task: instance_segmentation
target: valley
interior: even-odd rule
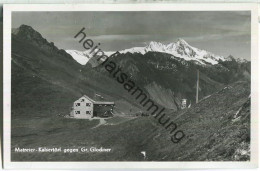
[[[186,49],[186,42],[181,41],[174,44],[182,46],[180,53],[188,53],[185,57],[152,50],[145,53],[131,53],[127,51],[109,59],[118,65],[159,107],[164,107],[167,114],[185,134],[185,138],[178,143],[174,144],[170,141],[169,133],[155,120],[153,116],[141,117],[138,114],[147,112],[132,95],[107,72],[106,68],[100,65],[94,67],[89,63],[82,65],[64,50],[57,48],[54,43],[49,42],[30,26],[22,25],[12,33],[12,94],[11,129],[12,161],[144,161],[141,151],[146,151],[148,161],[219,161],[250,160],[250,154],[250,61],[239,61],[231,56],[226,58],[209,56],[219,63],[210,63],[200,57],[195,60],[186,60],[186,58],[198,55],[198,50],[190,47]],[[99,120],[70,119],[62,116],[68,115],[73,101],[86,94],[93,99],[96,94],[101,94],[104,98],[115,102],[114,117],[106,119],[100,124]],[[110,153],[15,153],[14,148],[38,148],[39,146],[48,148],[57,147],[65,148],[96,147],[112,148]],[[199,103],[195,104],[196,84],[196,70],[201,72],[200,82]],[[190,108],[180,110],[181,100],[185,98],[192,104]]]

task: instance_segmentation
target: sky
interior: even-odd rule
[[[31,26],[49,41],[54,43],[57,47],[67,50],[72,49],[83,51],[85,50],[82,45],[74,37],[84,26],[87,38],[92,39],[95,44],[101,43],[99,47],[104,51],[114,51],[121,50],[133,47],[142,47],[147,45],[151,41],[157,41],[166,44],[177,41],[178,38],[182,38],[192,46],[211,52],[217,55],[227,56],[231,55],[237,58],[242,58],[250,60],[251,20],[250,11],[148,11],[143,11],[121,12],[117,11],[109,12],[98,11],[88,12],[68,12],[12,12],[12,28],[18,28],[21,24],[25,24]]]

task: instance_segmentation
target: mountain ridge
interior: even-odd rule
[[[117,51],[122,54],[130,53],[134,54],[135,53],[145,54],[149,52],[156,52],[165,53],[169,54],[173,56],[173,58],[181,58],[186,60],[187,61],[192,61],[198,64],[203,65],[215,65],[219,63],[219,61],[223,61],[230,60],[230,58],[217,55],[214,54],[205,50],[202,50],[194,47],[190,45],[183,39],[180,38],[176,41],[168,44],[164,44],[160,42],[152,41],[150,43],[143,47],[134,47],[127,49]],[[93,55],[93,54],[88,53],[92,50],[81,51],[73,50],[66,50],[66,52],[70,54],[74,59],[82,65],[85,65]],[[110,51],[104,51],[104,53],[108,56],[110,56],[116,52]],[[234,59],[242,62],[246,61],[245,59],[241,60],[242,59]]]
[[[230,57],[231,55],[227,57],[219,56],[207,51],[196,48],[192,46],[183,39],[179,37],[175,42],[164,44],[160,42],[152,41],[144,47],[134,47],[117,51],[122,54],[131,53],[138,53],[145,54],[149,52],[155,52],[166,53],[171,55],[175,58],[180,58],[184,59],[188,61],[193,61],[198,64],[205,65],[209,64],[212,65],[218,64],[220,60],[221,61],[234,60],[241,63],[248,62],[246,59],[242,59],[238,58]],[[42,36],[39,32],[36,31],[30,26],[22,24],[19,28],[12,29],[12,34],[22,38],[26,40],[31,41],[31,43],[46,49],[51,52],[61,54],[66,56],[70,55],[73,59],[82,65],[86,65],[93,56],[93,52],[91,55],[90,52],[91,50],[82,51],[74,50],[67,50],[59,49],[55,46],[53,42],[49,42],[44,38]],[[111,55],[116,52],[112,51],[103,52],[108,56],[112,56]]]
[[[13,35],[18,38],[21,39],[29,41],[30,43],[41,48],[42,49],[44,49],[51,53],[56,53],[64,56],[71,57],[65,50],[57,48],[54,44],[53,42],[49,42],[38,32],[30,26],[22,24],[19,28],[12,29],[12,35]]]
[[[137,105],[136,98],[132,96],[107,72],[106,68],[101,65],[94,68],[88,65],[83,67],[68,54],[54,48],[48,41],[32,30],[19,31],[12,34],[11,87],[11,122],[11,149],[11,157],[12,161],[104,161],[142,161],[143,157],[140,152],[146,151],[148,161],[197,161],[250,160],[249,148],[250,144],[250,79],[242,81],[244,72],[248,72],[246,77],[250,78],[250,63],[246,65],[238,63],[230,57],[231,61],[223,61],[218,64],[205,67],[180,58],[172,58],[171,54],[156,52],[119,54],[111,59],[123,69],[139,87],[146,91],[155,102],[165,107],[170,118],[176,122],[186,135],[182,141],[174,145],[169,138],[169,133],[152,116],[142,117],[136,116],[147,112]],[[84,94],[94,97],[96,93],[111,101],[115,101],[115,116],[107,119],[107,124],[99,125],[97,119],[85,120],[62,117],[69,114],[73,102]],[[114,151],[106,155],[99,153],[94,155],[89,153],[84,154],[74,153],[67,155],[55,153],[35,153],[31,155],[14,152],[15,147],[33,148],[44,147],[54,147],[58,145],[62,148],[93,145],[101,147],[111,147]],[[203,100],[198,103],[194,103],[195,97],[196,73],[200,69],[200,90],[199,98]],[[182,98],[186,98],[188,103],[192,103],[191,107],[183,110],[178,110]]]

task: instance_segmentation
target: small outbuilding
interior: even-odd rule
[[[113,111],[115,104],[114,102],[110,102],[102,100],[103,101],[98,101],[94,100],[89,97],[85,95],[83,96],[74,102],[70,113],[70,116],[76,118],[84,118],[103,117],[112,117],[113,115]]]

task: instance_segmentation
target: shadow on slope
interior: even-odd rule
[[[166,141],[161,141],[162,137],[158,137],[157,140],[152,143],[147,143],[150,147],[146,147],[151,160],[155,160],[159,158],[162,160],[185,161],[203,161],[207,160],[214,161],[219,161],[250,160],[250,148],[249,150],[250,142],[250,84],[247,82],[236,82],[213,94],[192,107],[173,114],[172,118],[180,127],[185,133],[186,137],[179,144],[172,144],[169,139]],[[155,150],[157,154],[153,154]]]
[[[22,122],[28,125],[17,124],[17,129],[22,130],[26,128],[29,134],[23,134],[28,138],[21,141],[14,135],[12,143],[13,147],[18,146],[36,148],[40,145],[44,147],[59,147],[66,148],[97,147],[110,148],[113,150],[109,153],[25,153],[12,153],[12,160],[53,161],[141,161],[145,160],[152,161],[234,161],[249,160],[250,152],[249,148],[250,140],[250,85],[245,82],[237,82],[215,93],[188,109],[183,110],[179,112],[169,114],[177,125],[179,129],[183,130],[186,136],[183,140],[175,144],[171,142],[169,134],[152,116],[125,120],[122,118],[113,118],[107,122],[112,124],[102,125],[96,128],[94,127],[99,123],[96,121],[78,120],[55,117],[38,120],[35,118],[29,122]],[[145,151],[147,155],[146,159],[142,158],[141,151]],[[38,122],[37,126],[32,122]],[[51,124],[50,120],[55,123]]]

